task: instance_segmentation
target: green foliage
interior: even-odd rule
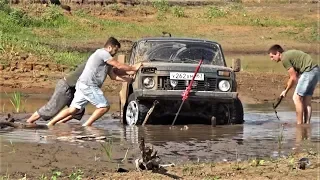
[[[172,12],[175,17],[185,17],[185,15],[184,8],[180,6],[173,6],[172,8]]]
[[[112,139],[108,139],[110,140],[104,144],[100,143],[105,153],[109,160],[113,159],[112,158],[112,155],[113,141]]]
[[[74,12],[73,14],[80,17],[86,17],[87,15],[87,14],[83,9],[79,9],[75,11]]]
[[[314,41],[318,41],[319,43],[320,39],[320,32],[319,34],[320,30],[319,32],[319,27],[315,26],[313,26],[311,32],[311,40]]]
[[[120,9],[119,5],[115,3],[116,4],[113,4],[110,6],[111,10],[115,11],[119,11]]]
[[[253,159],[250,164],[250,165],[255,167],[264,165],[265,161],[263,160]]]
[[[10,13],[11,9],[9,5],[9,0],[0,0],[0,11],[7,12],[5,13]]]
[[[84,173],[79,169],[77,170],[72,172],[68,177],[70,180],[81,180]]]
[[[15,108],[15,112],[18,113],[20,112],[21,108],[21,93],[19,92],[14,92],[11,96],[10,101],[14,108]]]
[[[64,16],[62,11],[60,7],[55,5],[51,5],[48,9],[47,7],[44,13],[41,18],[41,23],[42,21],[43,26],[50,26],[48,27],[55,26],[59,26],[67,23],[67,19]]]
[[[212,18],[217,18],[224,17],[226,16],[226,12],[224,10],[217,8],[219,7],[214,6],[210,6],[206,13],[206,16],[211,19]]]
[[[153,6],[159,11],[163,12],[167,12],[168,11],[170,6],[169,5],[168,1],[166,0],[157,0],[153,2]]]
[[[62,173],[59,171],[54,171],[51,177],[51,180],[57,180],[58,178],[59,177],[60,177]]]

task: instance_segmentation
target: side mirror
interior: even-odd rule
[[[241,69],[241,61],[238,57],[237,59],[232,59],[232,64],[231,68],[232,68],[234,72],[239,72]]]

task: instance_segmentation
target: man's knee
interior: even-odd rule
[[[101,112],[106,113],[110,110],[110,106],[105,106],[107,107],[102,107],[100,108]]]
[[[77,113],[80,109],[78,109],[74,107],[70,107],[67,109],[68,113],[73,115]]]
[[[292,98],[295,104],[296,103],[302,103],[303,96],[301,96],[296,93],[294,93],[293,98]]]

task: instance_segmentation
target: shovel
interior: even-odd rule
[[[278,117],[276,109],[279,105],[281,102],[283,98],[283,96],[280,96],[277,100],[277,102],[275,103],[273,103],[273,108],[275,112],[277,119],[280,121],[279,117]]]

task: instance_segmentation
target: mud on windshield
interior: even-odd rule
[[[186,63],[198,63],[203,57],[203,64],[207,64],[223,66],[225,65],[224,59],[220,49],[218,45],[213,43],[201,42],[183,42],[161,41],[141,41],[137,46],[136,61],[140,62],[141,61],[159,61],[163,62]]]

